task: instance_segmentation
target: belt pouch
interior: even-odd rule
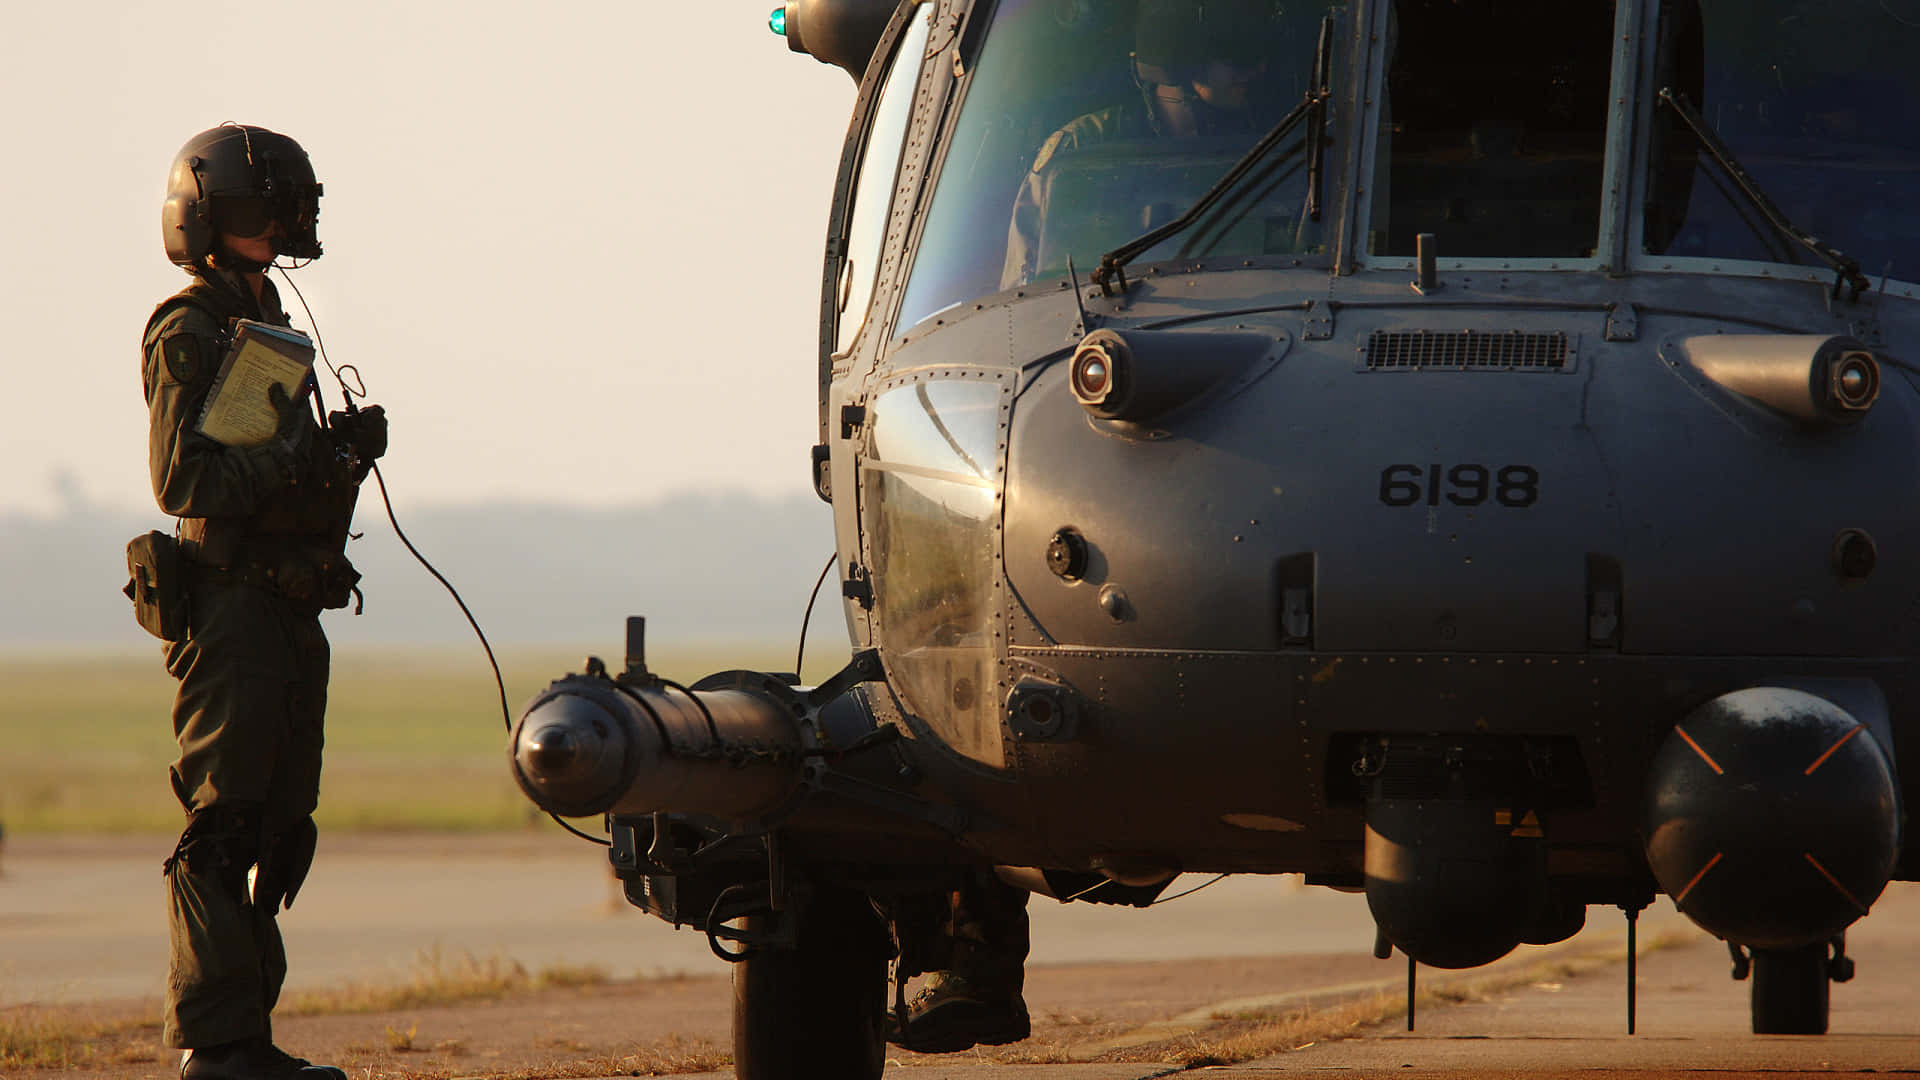
[[[178,542],[171,535],[157,531],[151,531],[127,543],[127,560],[130,579],[123,591],[133,602],[136,620],[142,628],[163,641],[171,642],[184,639],[188,626],[188,596],[185,579],[185,570]]]

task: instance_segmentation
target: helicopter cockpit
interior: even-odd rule
[[[1063,276],[1183,213],[1254,144],[1305,103],[1319,102],[1203,220],[1139,254],[1138,263],[1211,258],[1329,260],[1344,253],[1354,264],[1411,261],[1419,233],[1434,233],[1447,260],[1548,261],[1553,269],[1709,269],[1673,259],[1799,266],[1799,278],[1831,273],[1821,258],[1771,224],[1661,91],[1684,100],[1794,226],[1853,257],[1874,276],[1920,266],[1920,218],[1908,197],[1920,159],[1920,73],[1902,60],[1920,41],[1918,0],[1665,0],[1647,5],[1590,0],[1548,5],[1502,0],[1401,0],[1376,8],[1384,49],[1363,45],[1351,2],[1251,0],[1004,0],[997,4],[950,136],[898,321],[901,330],[956,302]],[[1228,78],[1230,93],[1215,95],[1207,79]]]

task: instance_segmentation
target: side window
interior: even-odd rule
[[[1012,387],[1011,374],[948,371],[936,376],[892,380],[871,400],[867,429],[869,438],[860,503],[872,582],[876,637],[902,700],[958,753],[989,766],[1004,767],[1005,757],[997,714],[1005,694],[994,685],[994,646],[999,575],[995,555],[1005,472],[1000,450]]]
[[[878,96],[853,194],[846,254],[839,268],[835,354],[845,354],[864,324],[876,280],[891,199],[912,104],[917,73],[929,36],[929,18],[917,10],[902,38]]]

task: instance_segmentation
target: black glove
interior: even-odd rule
[[[268,913],[277,912],[282,906],[290,910],[311,866],[316,848],[317,832],[313,819],[307,815],[284,830],[265,838],[253,884],[253,903]]]
[[[351,445],[358,460],[369,463],[382,457],[388,448],[388,424],[383,407],[372,404],[355,412],[336,411],[329,413],[329,425],[336,435]]]
[[[308,410],[304,397],[296,401],[281,385],[274,383],[268,388],[268,400],[278,415],[278,426],[272,440],[290,460],[297,461],[303,456],[306,446],[310,441],[314,425],[308,422]]]

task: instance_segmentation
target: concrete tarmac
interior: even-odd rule
[[[1239,1080],[1297,1077],[1414,1080],[1463,1078],[1585,1080],[1599,1075],[1641,1078],[1736,1078],[1920,1073],[1920,883],[1895,883],[1849,935],[1849,950],[1859,962],[1855,980],[1833,986],[1831,1032],[1825,1036],[1758,1036],[1750,1033],[1747,984],[1731,981],[1725,945],[1704,935],[1680,946],[1644,953],[1639,962],[1637,1034],[1626,1033],[1625,965],[1607,967],[1562,980],[1537,982],[1481,1001],[1419,1009],[1413,1033],[1401,1019],[1346,1037],[1248,1063],[1185,1070],[1151,1064],[993,1065],[959,1060],[888,1069],[887,1075],[929,1080],[1140,1080],[1176,1075]],[[732,1073],[714,1071],[687,1080],[727,1080]]]
[[[1248,1076],[1327,1071],[1364,1075],[1562,1075],[1601,1068],[1609,1072],[1920,1072],[1920,889],[1904,882],[1891,888],[1871,916],[1849,933],[1849,948],[1859,968],[1853,982],[1832,985],[1831,1029],[1825,1037],[1751,1035],[1748,984],[1731,981],[1726,946],[1709,938],[1642,956],[1639,971],[1637,1033],[1626,1034],[1624,965],[1552,983],[1535,983],[1489,1000],[1420,1011],[1414,1033],[1397,1023],[1359,1038],[1330,1043],[1233,1069],[1210,1070],[1207,1075]]]
[[[1834,988],[1832,1035],[1816,1038],[1749,1035],[1746,985],[1728,980],[1725,949],[1711,939],[1646,954],[1640,967],[1638,1035],[1625,1034],[1624,966],[1516,989],[1484,1001],[1420,1009],[1413,1034],[1396,1023],[1260,1061],[1194,1071],[1229,1078],[1324,1072],[1352,1077],[1628,1075],[1920,1072],[1920,885],[1896,882],[1848,937],[1859,977]],[[532,971],[556,964],[594,964],[615,976],[681,972],[714,975],[723,971],[698,932],[673,930],[619,903],[599,852],[555,832],[501,836],[323,836],[320,859],[294,910],[283,917],[295,987],[403,979],[424,952],[518,963]],[[173,839],[10,837],[0,873],[0,1007],[158,997],[165,968],[164,890],[158,867]],[[1213,956],[1365,954],[1374,934],[1363,898],[1300,886],[1289,878],[1231,878],[1164,907],[1145,911],[1034,901],[1034,968],[1112,960],[1167,961]],[[888,1070],[922,1080],[999,1080],[1010,1077],[1074,1080],[1132,1080],[1169,1074],[1166,1066],[1127,1064],[997,1066],[963,1055]],[[1645,940],[1685,925],[1664,898],[1642,920]],[[1619,935],[1619,919],[1596,907],[1582,936]],[[1245,1006],[1229,997],[1189,1012],[1200,1017]],[[1158,990],[1144,983],[1126,993],[1149,998]]]
[[[508,834],[324,835],[309,879],[281,923],[289,955],[289,990],[402,980],[433,954],[449,965],[468,957],[520,964],[531,972],[559,965],[593,965],[613,976],[720,973],[726,970],[697,931],[674,929],[634,909],[619,897],[602,852],[547,825],[535,831]],[[65,1003],[161,996],[167,960],[164,881],[160,869],[175,837],[10,837],[0,872],[0,1005]],[[1167,960],[1206,956],[1273,955],[1369,949],[1375,933],[1363,897],[1303,886],[1296,877],[1232,877],[1164,906],[1146,910],[1036,899],[1031,906],[1034,964]],[[1191,875],[1172,885],[1169,895],[1209,880]]]

